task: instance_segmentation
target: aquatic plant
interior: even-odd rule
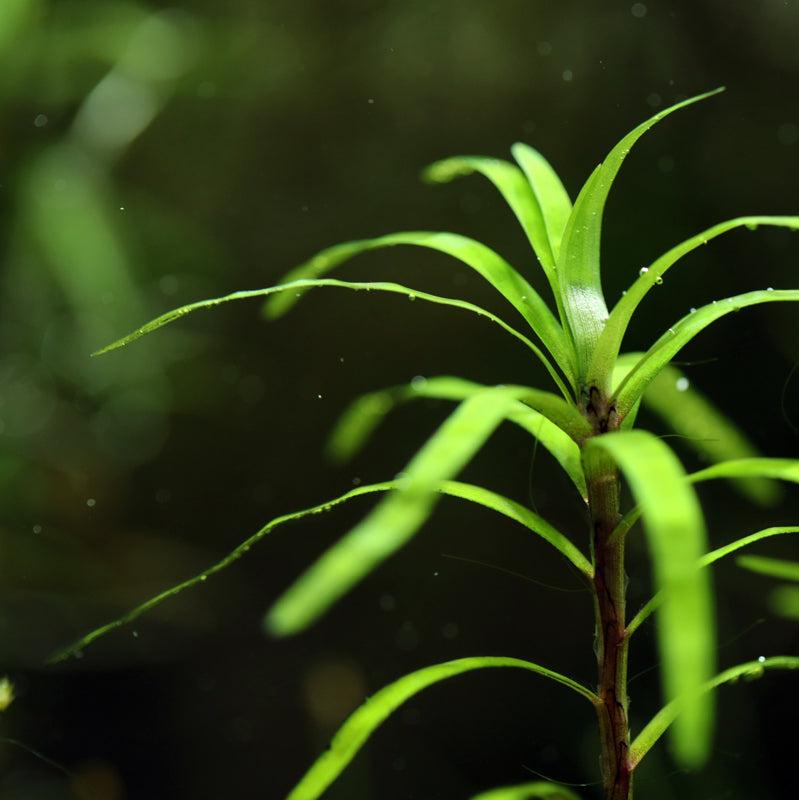
[[[579,573],[592,591],[598,676],[596,689],[528,660],[482,655],[424,667],[383,688],[350,716],[334,739],[289,795],[290,800],[311,800],[322,795],[384,719],[411,696],[436,683],[473,670],[491,668],[522,669],[577,692],[595,708],[598,723],[605,800],[629,800],[635,770],[658,739],[669,729],[674,757],[681,767],[700,768],[712,746],[714,689],[743,677],[757,677],[770,669],[799,669],[799,657],[767,656],[716,673],[716,640],[710,567],[719,560],[770,537],[799,533],[799,527],[769,527],[710,551],[695,484],[725,478],[753,501],[765,504],[776,499],[775,481],[799,482],[799,461],[760,457],[742,433],[669,362],[690,341],[716,320],[756,304],[799,301],[799,289],[759,289],[690,309],[644,352],[621,353],[624,336],[638,307],[682,257],[731,229],[771,226],[799,229],[799,216],[746,216],[719,223],[677,245],[645,267],[610,311],[601,287],[600,240],[604,207],[614,179],[634,143],[660,119],[717,92],[709,92],[663,110],[625,136],[591,174],[573,204],[551,165],[534,148],[518,143],[511,149],[517,164],[491,158],[455,157],[434,164],[424,172],[427,180],[439,183],[476,172],[491,181],[509,204],[527,236],[552,292],[554,311],[521,273],[487,246],[461,235],[437,232],[407,232],[332,246],[287,274],[282,284],[198,302],[168,312],[98,352],[113,351],[194,311],[236,300],[266,297],[265,315],[274,318],[288,311],[309,289],[324,287],[397,294],[475,314],[495,324],[544,365],[557,391],[519,385],[486,386],[456,377],[435,377],[363,396],[345,413],[330,443],[340,458],[354,453],[393,406],[419,396],[455,401],[459,404],[393,481],[357,488],[332,501],[273,520],[213,567],[148,601],[59,654],[60,659],[230,564],[276,527],[366,495],[383,495],[365,519],[322,554],[276,602],[264,620],[270,633],[284,637],[306,629],[364,577],[414,537],[444,495],[477,504],[512,519],[559,552]],[[453,480],[504,420],[515,423],[549,451],[571,480],[591,519],[586,551],[528,507],[488,489]],[[400,245],[429,248],[454,257],[481,275],[514,307],[530,330],[522,331],[473,303],[419,291],[391,282],[346,282],[326,276],[363,252]],[[628,652],[634,633],[655,612],[664,707],[633,737],[628,720]],[[640,519],[648,544],[654,584],[653,598],[629,619],[625,601],[625,546]],[[642,402],[709,460],[711,465],[690,475],[663,439],[634,425]],[[550,782],[494,789],[479,798],[574,798],[573,791]],[[795,578],[795,564],[776,568],[751,559],[743,565]],[[621,515],[620,478],[627,480],[635,504]]]

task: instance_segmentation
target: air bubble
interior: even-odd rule
[[[774,289],[773,287],[767,287],[766,290],[767,291],[771,292],[775,290]]]
[[[689,313],[692,314],[696,313],[697,311],[698,310],[694,307],[692,307],[689,309]]]
[[[639,271],[639,275],[642,276],[648,273],[649,269],[646,267],[642,267]]]
[[[676,381],[675,386],[678,392],[685,392],[689,388],[690,384],[689,379],[681,375]]]
[[[656,285],[662,285],[663,283],[664,282],[662,277],[661,276],[657,276],[659,277],[656,277],[655,282]]]

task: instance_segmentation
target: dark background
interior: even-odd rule
[[[385,296],[319,290],[279,323],[265,324],[255,303],[234,304],[193,317],[110,357],[89,360],[89,352],[174,305],[238,289],[266,287],[318,249],[342,240],[406,229],[450,229],[487,242],[541,284],[522,232],[491,186],[477,178],[427,188],[417,179],[422,166],[452,153],[506,156],[513,141],[528,141],[550,158],[572,194],[621,135],[665,104],[723,84],[728,92],[670,118],[645,136],[625,163],[608,203],[603,243],[604,285],[610,303],[660,251],[718,221],[744,213],[799,213],[799,4],[795,0],[662,2],[276,1],[141,3],[7,0],[0,11],[2,295],[0,299],[0,666],[16,684],[17,699],[0,719],[0,799],[282,798],[363,696],[413,668],[464,655],[505,654],[536,660],[590,684],[593,680],[591,602],[574,574],[539,542],[492,515],[445,500],[421,534],[304,635],[272,642],[261,633],[262,612],[316,554],[365,514],[369,499],[279,530],[231,569],[88,648],[80,659],[55,668],[42,665],[54,649],[222,556],[269,518],[337,496],[355,484],[391,478],[446,414],[447,405],[427,401],[396,410],[353,464],[336,467],[322,456],[326,434],[349,400],[364,391],[437,374],[548,386],[545,373],[496,327],[452,310]],[[326,798],[462,798],[489,786],[546,777],[581,784],[583,797],[597,797],[597,740],[592,712],[581,699],[534,676],[499,670],[474,673],[431,688],[386,722]],[[718,733],[712,760],[698,775],[676,771],[664,740],[639,771],[637,795],[652,799],[793,798],[799,687],[793,674],[771,674],[762,681],[720,689]],[[787,381],[799,354],[797,309],[775,304],[723,319],[686,348],[689,376],[770,455],[797,456],[799,380]],[[625,347],[642,349],[691,306],[753,288],[798,286],[799,240],[783,230],[735,231],[690,256],[649,296]],[[463,476],[531,504],[583,546],[586,528],[575,493],[550,458],[516,429],[502,428]],[[722,665],[799,650],[796,622],[776,617],[768,603],[773,581],[744,573],[730,560],[716,570]],[[340,277],[387,279],[505,310],[489,286],[448,258],[401,248],[364,256],[341,270]],[[797,492],[789,489],[777,508],[754,509],[722,484],[700,488],[713,545],[761,528],[799,521]],[[632,719],[637,730],[659,706],[652,626],[636,636],[631,665]],[[648,569],[640,535],[631,537],[631,608],[648,596]],[[796,543],[773,540],[756,552],[797,558]]]

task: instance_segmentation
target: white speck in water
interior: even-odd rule
[[[40,114],[36,115],[34,119],[34,127],[41,128],[47,125],[48,121],[48,117],[44,114]]]
[[[757,659],[759,663],[763,663],[766,661],[766,657],[761,655]]]
[[[38,524],[36,524],[32,526],[32,530],[34,534],[40,534],[42,530],[42,526]]]
[[[562,75],[562,79],[566,82],[571,82],[573,79],[573,73],[571,69],[567,69],[563,71]]]
[[[340,363],[344,363],[344,357],[340,357],[339,360]]]
[[[424,376],[417,375],[412,378],[410,383],[412,388],[417,391],[422,390],[426,386],[427,380]]]
[[[374,104],[375,101],[374,98],[369,98],[367,102],[369,103],[367,104]]]
[[[648,10],[646,5],[642,3],[638,2],[632,5],[630,11],[633,16],[640,19],[646,16]]]
[[[321,400],[323,396],[321,395],[323,394],[319,394],[318,393],[317,398]]]
[[[439,576],[439,572],[438,571],[434,571],[433,573],[433,577],[437,577]]]
[[[88,498],[86,501],[86,505],[91,508],[93,508],[96,504],[96,500],[93,498]]]
[[[682,376],[677,379],[675,386],[678,392],[682,392],[686,391],[690,385],[689,378]]]
[[[648,273],[649,269],[646,267],[642,267],[639,271],[639,275],[642,276]]]
[[[139,634],[137,630],[133,630],[132,633],[133,638],[138,638]]]

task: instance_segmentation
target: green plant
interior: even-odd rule
[[[165,314],[98,352],[115,350],[195,310],[234,300],[267,297],[265,313],[272,318],[284,313],[310,288],[329,287],[394,293],[467,311],[496,323],[542,362],[560,393],[520,385],[484,386],[455,377],[440,377],[366,395],[347,410],[330,443],[333,453],[346,458],[362,444],[379,420],[399,402],[422,396],[458,401],[458,406],[394,481],[360,487],[328,503],[275,519],[217,564],[88,635],[56,657],[64,657],[233,562],[277,526],[367,494],[386,493],[367,517],[319,558],[276,603],[264,620],[269,632],[290,635],[309,626],[368,573],[411,539],[430,515],[441,494],[485,506],[520,523],[570,561],[592,589],[598,674],[596,691],[535,663],[501,656],[465,658],[417,670],[376,693],[347,720],[331,745],[290,794],[290,800],[310,800],[323,794],[378,725],[406,699],[430,685],[471,670],[502,667],[527,670],[570,688],[592,703],[598,715],[604,795],[607,800],[631,798],[634,771],[658,738],[670,727],[674,754],[681,767],[698,767],[705,761],[711,744],[714,688],[743,676],[756,677],[768,669],[799,669],[799,657],[764,657],[715,674],[715,627],[709,569],[714,562],[768,537],[799,532],[799,527],[769,527],[708,553],[703,517],[693,484],[720,478],[731,479],[751,499],[764,504],[775,500],[775,480],[799,482],[799,461],[759,458],[744,436],[669,363],[685,344],[715,320],[753,304],[799,300],[799,290],[758,290],[713,302],[682,317],[645,352],[620,354],[622,339],[637,306],[681,257],[732,228],[768,225],[799,229],[799,217],[747,216],[720,223],[672,248],[644,269],[609,314],[601,289],[599,251],[603,210],[611,185],[629,149],[644,132],[671,112],[716,93],[710,92],[662,111],[624,137],[590,176],[573,205],[553,169],[536,150],[519,143],[512,148],[518,166],[492,158],[452,158],[432,165],[424,175],[437,183],[475,172],[486,176],[502,194],[524,228],[553,293],[555,314],[524,277],[488,247],[460,235],[417,231],[332,246],[288,274],[283,284],[190,304]],[[505,419],[523,428],[556,458],[577,489],[590,514],[589,556],[533,511],[488,489],[452,480]],[[361,252],[396,245],[412,245],[434,249],[459,259],[487,279],[529,324],[540,345],[496,316],[471,303],[416,291],[392,282],[342,282],[325,275]],[[655,610],[665,707],[632,739],[628,721],[627,660],[631,636]],[[649,544],[656,595],[629,621],[625,609],[625,543],[640,518]],[[633,427],[642,401],[677,432],[691,436],[698,424],[706,435],[688,440],[714,464],[690,475],[662,439]],[[494,790],[479,797],[506,800],[519,797],[571,798],[574,794],[558,785],[539,783]],[[636,504],[623,517],[620,512],[620,473],[627,480]]]

